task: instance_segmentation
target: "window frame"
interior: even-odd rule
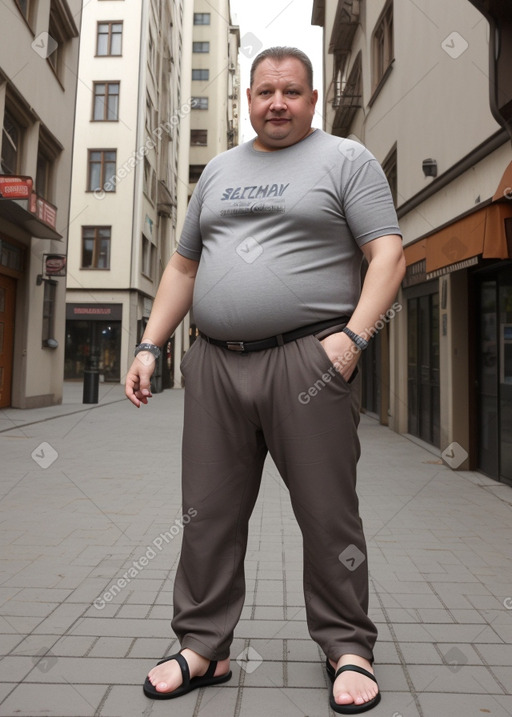
[[[124,24],[123,20],[113,20],[109,21],[105,20],[97,20],[96,41],[96,48],[95,57],[122,57],[123,55]],[[113,34],[112,29],[116,25],[121,25],[121,31],[115,34],[120,36],[120,52],[115,54],[112,53],[112,38]],[[107,34],[107,51],[104,55],[99,53],[99,46],[100,36],[106,34]],[[108,26],[108,33],[100,33],[100,27],[104,25]]]
[[[209,109],[209,98],[206,96],[191,96],[191,109],[200,110],[204,111]]]
[[[210,42],[208,41],[193,41],[192,46],[193,44],[192,51],[195,54],[208,54],[210,51]],[[201,49],[199,49],[199,46],[201,46]],[[204,49],[205,45],[207,49]]]
[[[112,225],[83,225],[81,235],[81,246],[80,269],[87,271],[110,271],[111,267]],[[85,266],[84,257],[85,240],[93,240],[92,261],[90,266]],[[98,263],[102,254],[101,242],[108,239],[108,252],[106,262],[106,266],[99,266]],[[108,237],[100,236],[100,230],[108,230],[109,233]],[[92,229],[94,236],[85,236],[85,232]]]
[[[93,94],[92,113],[91,122],[119,122],[120,89],[121,82],[118,80],[109,80],[99,81],[93,81]],[[109,100],[111,96],[113,97],[117,97],[116,116],[113,118],[109,118]],[[101,97],[103,97],[103,117],[99,119],[96,118],[97,100]],[[105,91],[103,95],[97,94],[96,88],[101,85],[105,85]],[[117,86],[117,94],[109,92],[110,86]]]
[[[117,188],[117,181],[111,182],[111,178],[115,179],[117,168],[117,149],[113,148],[103,149],[94,148],[88,149],[87,168],[87,185],[86,192],[91,192],[102,191],[106,193],[115,193]],[[100,170],[100,187],[91,187],[92,174],[91,169],[93,164],[97,164],[98,162],[92,160],[91,155],[95,152],[101,153]],[[112,160],[106,160],[104,155],[109,152],[114,153],[114,171],[110,178],[105,178],[105,168],[107,163],[111,163]],[[105,189],[105,185],[110,184],[112,184],[113,189]]]
[[[205,82],[209,81],[209,69],[205,68],[194,68],[196,69],[192,69],[192,81]],[[206,77],[194,77],[194,73],[206,73]]]
[[[209,26],[211,23],[211,13],[194,13],[193,16],[193,25],[198,26]],[[196,23],[196,19],[199,20],[199,19],[203,20],[207,19],[207,22],[201,21],[197,21]]]
[[[372,58],[371,56],[372,76],[372,90],[374,94],[378,93],[382,85],[386,80],[390,70],[394,61],[394,15],[393,0],[388,0],[381,13],[372,34],[371,44]]]
[[[190,129],[190,147],[204,147],[208,146],[208,129]],[[194,136],[197,138],[194,142]],[[204,141],[199,141],[200,139],[204,139]]]
[[[2,128],[0,146],[0,172],[4,174],[16,175],[21,173],[21,165],[25,128],[10,108],[6,107],[4,113],[2,124]],[[4,165],[4,140],[8,141],[9,145],[14,149],[15,168],[13,169]],[[6,129],[6,117],[8,117],[11,124],[18,134],[15,140]]]

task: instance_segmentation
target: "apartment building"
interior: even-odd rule
[[[0,116],[2,123],[0,167],[0,407],[32,408],[60,403],[62,397],[62,376],[64,360],[65,263],[68,239],[69,205],[74,113],[77,78],[81,0],[7,0],[0,4],[0,24],[3,30],[0,46]]]
[[[192,49],[192,91],[190,125],[189,192],[190,197],[206,164],[218,154],[237,145],[239,141],[240,99],[240,72],[238,58],[240,43],[239,27],[232,25],[229,0],[221,0],[214,6],[207,0],[195,0],[194,5]],[[185,342],[192,343],[198,335],[192,311],[185,321]]]
[[[404,238],[407,273],[397,300],[400,308],[381,327],[364,359],[365,388],[363,398],[365,407],[393,429],[423,443],[454,469],[476,469],[498,480],[512,482],[512,155],[510,137],[488,94],[496,98],[496,82],[506,82],[506,71],[493,69],[494,58],[507,53],[511,38],[494,54],[495,29],[490,31],[488,19],[493,6],[501,7],[500,29],[512,27],[512,12],[502,3],[461,0],[428,0],[421,4],[392,0],[314,0],[312,23],[324,27],[325,130],[341,137],[351,136],[366,145],[381,163],[390,181]]]
[[[190,165],[189,178],[191,194],[204,166],[216,155],[238,144],[239,136],[240,79],[239,75],[238,52],[240,43],[239,28],[231,24],[229,0],[222,0],[214,6],[207,0],[194,0],[192,56],[192,107],[190,133]]]
[[[133,350],[142,337],[162,273],[176,244],[180,183],[180,142],[187,142],[190,105],[190,79],[183,73],[193,9],[182,0],[149,0],[135,3],[116,0],[91,0],[83,8],[79,70],[80,80],[77,98],[67,285],[65,379],[83,379],[84,370],[98,368],[101,381],[121,382],[133,358]],[[173,384],[176,359],[175,340],[170,337],[155,371],[154,390],[160,390]],[[181,173],[187,180],[188,158]]]

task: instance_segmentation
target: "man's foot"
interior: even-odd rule
[[[376,698],[379,692],[378,684],[370,678],[353,670],[347,670],[338,676],[333,685],[333,690],[334,702],[338,705],[353,705],[356,707],[360,707]],[[373,674],[373,669],[370,662],[364,658],[360,656],[352,654],[346,654],[339,659],[337,664],[330,660],[329,662],[335,671],[346,665],[356,665]]]
[[[181,688],[184,681],[184,674],[182,668],[176,659],[169,659],[154,667],[148,674],[147,680],[158,694],[172,696],[173,692],[186,693]],[[190,676],[190,689],[194,689],[195,684],[199,687],[202,678],[211,666],[210,660],[185,647],[180,653],[188,665]],[[221,681],[221,678],[231,676],[229,669],[229,658],[218,662],[209,683],[214,684]],[[150,696],[155,696],[152,690]]]

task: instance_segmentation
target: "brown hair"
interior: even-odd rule
[[[279,46],[275,46],[267,49],[258,54],[253,61],[250,72],[250,86],[252,87],[254,80],[255,71],[260,63],[267,59],[272,59],[279,62],[289,58],[296,58],[302,63],[306,71],[309,88],[313,90],[313,69],[312,64],[308,56],[303,52],[297,48],[293,47]]]

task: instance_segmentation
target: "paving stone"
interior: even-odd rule
[[[247,587],[246,601],[231,649],[233,679],[224,686],[197,691],[172,702],[147,700],[140,689],[146,673],[159,659],[179,649],[171,630],[173,585],[182,537],[178,534],[118,590],[112,587],[181,516],[179,466],[183,393],[178,390],[156,395],[150,411],[131,411],[118,386],[108,390],[119,402],[83,410],[80,392],[71,386],[80,414],[65,416],[70,405],[21,412],[31,424],[15,442],[0,433],[0,453],[9,468],[0,541],[6,578],[0,590],[0,633],[5,657],[0,664],[0,714],[33,717],[130,717],[134,715],[186,717],[255,716],[332,717],[328,704],[329,687],[322,652],[307,634],[302,583],[302,544],[287,492],[271,460],[266,461],[261,490],[251,522],[246,565]],[[512,597],[512,562],[507,552],[512,541],[510,515],[511,489],[472,473],[453,473],[420,447],[362,415],[360,432],[363,448],[358,481],[361,510],[367,536],[371,582],[370,614],[379,628],[374,664],[384,699],[371,713],[377,717],[411,717],[493,715],[512,715],[510,667],[512,663],[512,623],[506,601]],[[56,447],[60,459],[44,472],[34,466],[30,453],[44,439]],[[142,431],[149,451],[142,468],[137,446]],[[83,441],[94,441],[95,451],[84,464]],[[41,511],[36,515],[26,509],[35,499]],[[153,493],[148,495],[148,471]],[[38,423],[38,416],[53,419]]]

